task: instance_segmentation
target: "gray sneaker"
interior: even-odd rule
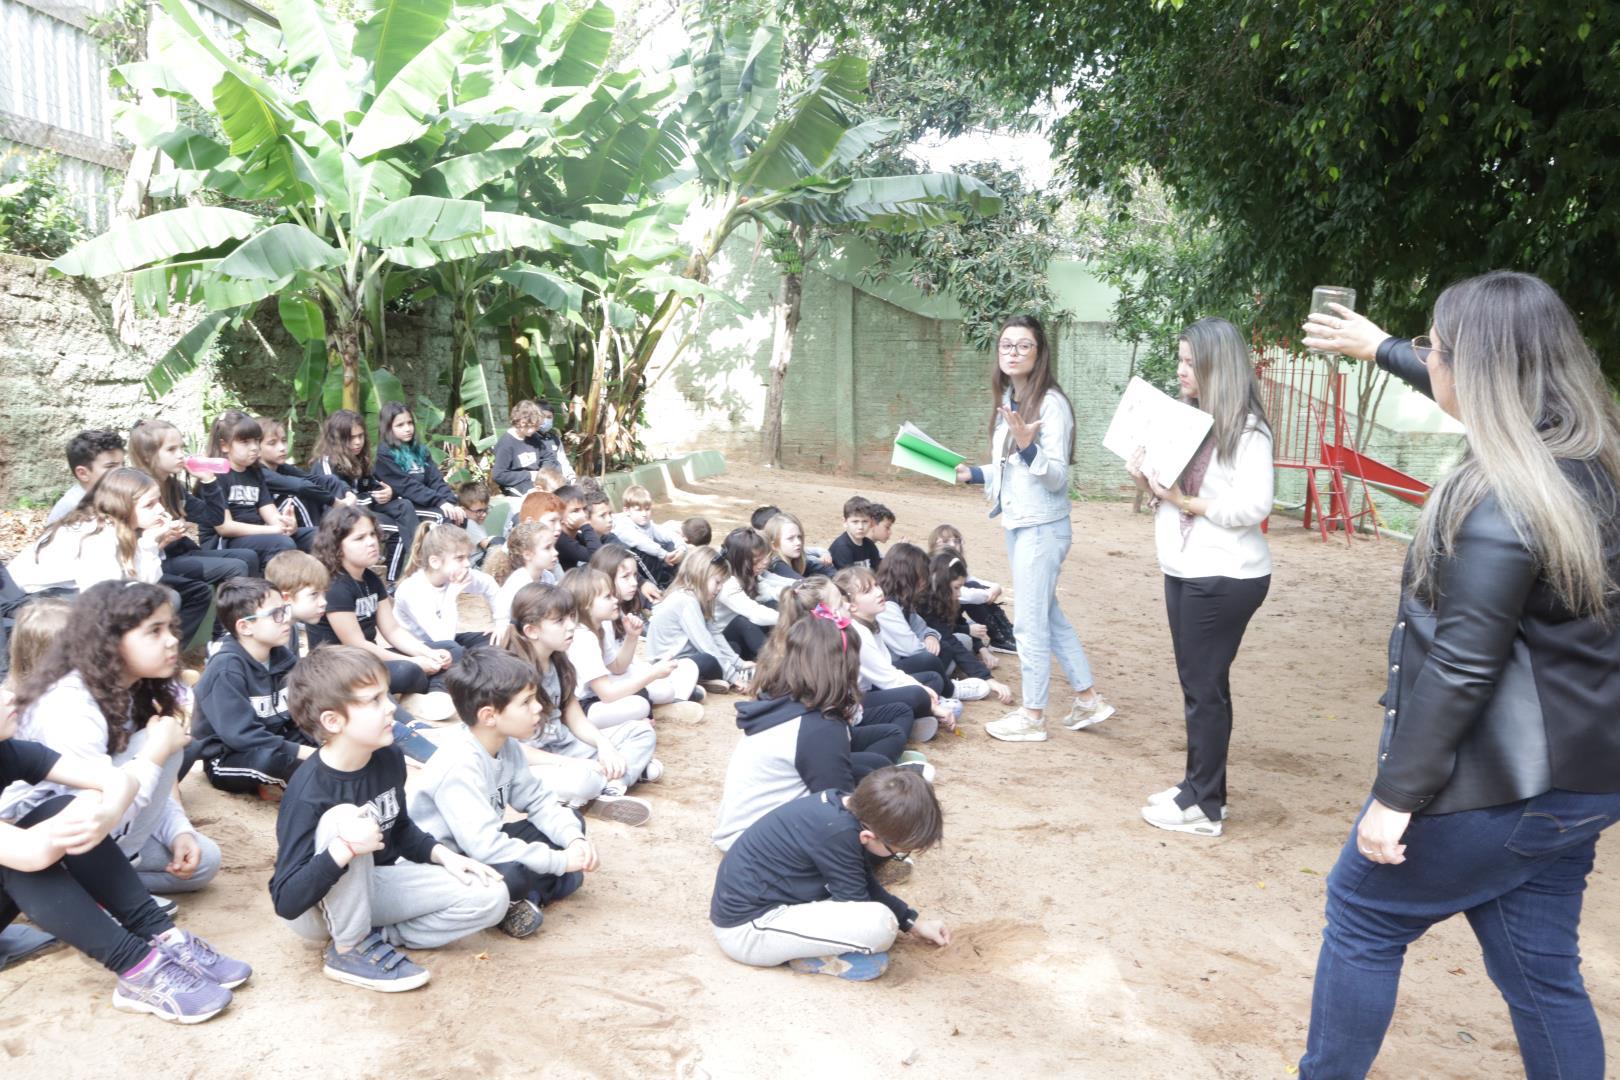
[[[170,945],[153,938],[153,943],[183,964],[209,980],[227,989],[234,989],[246,982],[252,973],[252,967],[246,963],[221,954],[203,939],[185,930],[181,930],[182,939],[178,944]]]
[[[149,1013],[163,1020],[185,1024],[201,1023],[215,1016],[231,1003],[232,993],[181,962],[164,949],[157,949],[155,955],[149,957],[144,970],[132,977],[119,976],[113,997],[114,1007],[124,1011]]]
[[[646,824],[652,814],[650,804],[639,798],[604,790],[604,793],[591,802],[583,811],[588,815],[631,826],[640,826]]]
[[[337,952],[335,944],[329,944],[325,953],[323,975],[336,981],[387,993],[402,992],[417,988],[429,981],[430,972],[412,963],[408,957],[386,941],[379,930],[374,930],[353,950],[346,953]]]
[[[527,898],[511,902],[504,918],[499,925],[500,931],[518,940],[531,936],[539,930],[543,922],[543,913],[537,904]]]

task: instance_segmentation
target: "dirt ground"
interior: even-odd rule
[[[1075,538],[1060,591],[1118,716],[1082,734],[1058,729],[1046,744],[999,745],[981,732],[999,706],[969,704],[962,739],[943,736],[928,748],[947,815],[947,839],[897,891],[955,932],[949,949],[901,941],[885,978],[868,985],[737,966],[717,951],[705,916],[717,855],[707,840],[735,733],[732,698],[711,695],[704,723],[659,730],[665,781],[644,791],[656,808],[647,828],[592,823],[604,864],[579,894],[549,909],[540,935],[517,942],[491,931],[420,959],[434,974],[427,988],[398,996],[376,995],[321,979],[317,954],[277,923],[269,903],[274,807],[214,793],[196,770],[183,788],[194,821],[225,849],[224,871],[208,891],[182,900],[181,921],[257,969],[226,1015],[185,1030],[112,1010],[108,973],[65,949],[0,973],[0,1041],[6,1076],[172,1076],[941,1077],[1289,1077],[1303,1046],[1327,872],[1368,788],[1377,734],[1385,636],[1395,607],[1401,544],[1323,542],[1286,519],[1273,520],[1274,582],[1232,674],[1238,722],[1231,753],[1231,822],[1216,841],[1156,831],[1137,817],[1145,795],[1179,780],[1185,741],[1149,521],[1121,503],[1075,503]],[[1465,922],[1452,919],[1411,948],[1396,1018],[1374,1076],[1470,1079],[1521,1075],[1511,1027]],[[659,515],[708,514],[718,536],[766,499],[798,512],[818,544],[837,535],[840,503],[857,489],[899,513],[895,536],[922,540],[940,520],[961,526],[976,575],[1009,582],[1000,532],[973,493],[900,479],[877,484],[743,467],[705,484]],[[1585,917],[1585,973],[1611,1040],[1620,1032],[1620,884],[1612,851],[1592,876]],[[1056,677],[1052,707],[1067,711],[1068,689]]]

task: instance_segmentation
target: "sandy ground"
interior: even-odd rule
[[[552,907],[537,938],[516,942],[492,931],[420,959],[434,974],[426,989],[390,998],[321,979],[317,955],[276,922],[268,901],[274,807],[214,793],[196,771],[183,788],[194,820],[225,849],[225,871],[207,892],[182,900],[182,922],[257,968],[226,1015],[186,1030],[113,1011],[106,972],[66,949],[0,973],[0,1044],[7,1076],[236,1076],[965,1077],[990,1071],[1022,1077],[1288,1077],[1303,1046],[1327,872],[1368,786],[1378,724],[1384,640],[1394,608],[1402,547],[1396,542],[1321,543],[1289,521],[1274,520],[1275,580],[1232,675],[1238,720],[1231,756],[1232,822],[1217,841],[1156,831],[1136,816],[1145,795],[1179,779],[1185,742],[1149,522],[1122,503],[1079,503],[1062,595],[1118,716],[1099,728],[1022,746],[993,743],[980,728],[1000,710],[990,703],[969,704],[963,740],[944,736],[929,748],[947,815],[947,839],[898,892],[954,929],[951,948],[900,942],[886,977],[866,986],[732,964],[715,947],[705,915],[717,855],[706,840],[735,733],[731,698],[711,697],[704,723],[660,730],[667,780],[646,790],[656,814],[645,829],[595,824],[604,866],[577,896]],[[1377,1077],[1501,1077],[1521,1074],[1511,1027],[1465,922],[1453,919],[1411,948],[1399,1006]],[[814,541],[830,541],[850,486],[831,478],[738,467],[668,509],[669,516],[705,512],[722,532],[765,498],[800,512]],[[896,535],[922,539],[939,520],[960,525],[977,575],[1009,581],[1000,532],[970,493],[903,481],[860,488],[900,513]],[[1614,1046],[1620,1027],[1620,887],[1611,851],[1592,877],[1585,922],[1586,975]],[[1052,705],[1066,711],[1069,695],[1059,680]]]

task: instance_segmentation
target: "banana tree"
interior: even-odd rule
[[[713,226],[693,253],[687,274],[701,280],[708,264],[735,229],[750,221],[766,233],[783,272],[775,312],[771,378],[762,430],[762,456],[773,465],[780,462],[782,403],[799,315],[803,268],[822,238],[856,228],[903,232],[999,212],[1002,200],[992,189],[972,177],[951,173],[858,177],[850,172],[857,159],[900,129],[898,122],[884,118],[857,119],[868,89],[868,63],[860,57],[838,54],[810,67],[801,89],[783,100],[782,27],[743,20],[708,19],[692,27],[693,46],[687,62],[694,74],[694,90],[685,102],[685,120],[698,173],[714,201]]]
[[[450,0],[381,0],[371,18],[352,28],[333,21],[316,0],[283,0],[279,30],[255,27],[233,51],[200,26],[183,0],[165,0],[151,31],[155,59],[124,66],[117,73],[130,86],[176,100],[211,119],[221,137],[163,114],[128,106],[119,118],[120,130],[137,145],[160,148],[174,166],[152,193],[232,202],[233,206],[192,205],[142,218],[79,246],[52,265],[62,273],[85,276],[131,272],[135,300],[142,309],[163,311],[174,299],[202,305],[209,314],[153,367],[146,382],[158,394],[194,367],[224,328],[273,295],[284,327],[305,349],[294,387],[313,410],[362,407],[367,370],[386,358],[385,306],[404,293],[423,272],[451,261],[517,247],[546,250],[573,238],[567,229],[535,218],[488,212],[483,202],[417,191],[424,175],[446,151],[458,67],[472,54],[497,46],[505,13],[480,7],[453,11]]]

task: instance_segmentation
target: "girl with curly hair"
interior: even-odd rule
[[[196,891],[206,886],[220,869],[220,849],[193,826],[174,793],[188,737],[178,718],[190,709],[189,693],[174,679],[180,655],[171,591],[152,583],[103,581],[78,597],[68,624],[39,665],[18,687],[19,738],[46,745],[66,759],[115,767],[141,758],[152,767],[135,767],[140,787],[112,837],[134,866],[145,889],[160,893]],[[0,794],[0,820],[15,821],[72,788],[59,784],[17,782]]]

